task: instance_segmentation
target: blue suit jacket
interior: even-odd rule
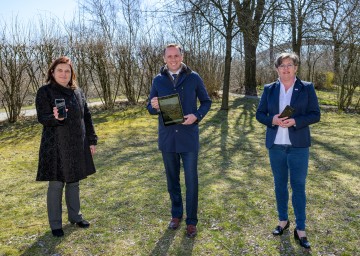
[[[212,102],[207,92],[202,80],[198,74],[184,65],[178,76],[175,83],[166,68],[162,67],[160,73],[154,78],[148,101],[147,108],[150,114],[158,115],[159,125],[158,134],[159,135],[158,140],[159,150],[166,152],[174,152],[178,153],[185,152],[195,152],[199,150],[199,131],[198,124],[209,111]],[[191,125],[184,125],[180,124],[168,126],[164,126],[161,115],[158,114],[157,110],[152,108],[150,100],[154,97],[158,97],[170,95],[175,93],[179,93],[184,115],[193,114],[197,117],[197,122]],[[200,103],[199,109],[197,105],[198,99]]]
[[[320,110],[317,98],[313,84],[309,82],[301,81],[298,77],[295,83],[290,104],[295,110],[294,114],[290,117],[295,118],[296,126],[289,127],[289,137],[293,147],[308,147],[311,145],[310,130],[309,125],[320,121]],[[272,126],[272,120],[274,115],[279,114],[279,105],[280,83],[279,81],[265,85],[256,114],[256,119],[261,123],[267,126],[266,133],[266,147],[269,148],[273,146],[277,132],[279,126]]]

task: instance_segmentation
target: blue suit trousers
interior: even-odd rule
[[[183,205],[180,182],[180,173],[181,159],[184,168],[186,191],[186,215],[187,213],[186,222],[187,225],[196,225],[198,221],[197,217],[198,203],[198,175],[197,168],[198,156],[198,152],[185,152],[181,153],[167,152],[162,151],[163,160],[166,172],[167,182],[167,186],[171,201],[172,206],[171,209],[171,213],[173,218],[183,218]]]

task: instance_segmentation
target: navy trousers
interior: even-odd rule
[[[173,218],[183,218],[183,203],[181,191],[180,180],[180,167],[181,165],[180,160],[182,160],[184,170],[186,190],[186,215],[187,213],[186,222],[187,225],[197,225],[198,219],[197,220],[198,200],[198,177],[197,168],[198,156],[198,152],[188,152],[180,153],[166,152],[162,152],[163,160],[166,172],[167,182],[167,186],[171,201],[172,206],[171,209],[171,213]]]

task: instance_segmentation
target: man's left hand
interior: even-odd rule
[[[185,125],[190,125],[197,121],[197,117],[193,114],[189,114],[184,116],[185,120],[186,121],[181,124]]]

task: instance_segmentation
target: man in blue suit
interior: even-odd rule
[[[271,166],[274,178],[276,198],[279,222],[278,226],[272,232],[274,236],[282,235],[284,230],[290,227],[290,222],[288,216],[288,202],[289,198],[288,185],[289,176],[292,189],[292,202],[296,219],[296,227],[294,230],[294,238],[299,241],[300,245],[305,248],[310,249],[310,244],[306,237],[305,229],[306,211],[306,200],[305,187],[308,168],[309,152],[309,148],[311,144],[310,131],[309,125],[320,121],[320,111],[317,98],[313,84],[299,79],[296,74],[299,63],[299,57],[294,53],[282,53],[277,58],[275,62],[275,67],[278,73],[279,77],[278,81],[265,85],[263,93],[256,113],[256,117],[258,121],[266,126],[266,146],[268,149]],[[288,104],[294,109],[293,113],[284,117],[280,117],[280,114]]]
[[[189,237],[194,237],[197,233],[196,227],[198,220],[197,216],[198,204],[198,177],[197,168],[199,145],[199,129],[198,124],[202,120],[209,110],[211,106],[211,100],[200,76],[183,63],[183,52],[181,47],[177,44],[168,44],[164,50],[164,58],[165,66],[162,67],[159,74],[154,78],[147,107],[150,114],[157,115],[159,120],[158,141],[159,150],[161,150],[167,178],[167,186],[171,201],[172,206],[171,210],[172,218],[168,227],[174,230],[179,227],[183,216],[183,206],[180,183],[180,159],[184,168],[186,191],[186,225],[187,223],[186,234]],[[185,121],[183,123],[165,126],[160,113],[158,97],[166,96],[178,93],[182,107]],[[196,105],[199,100],[200,106]]]

